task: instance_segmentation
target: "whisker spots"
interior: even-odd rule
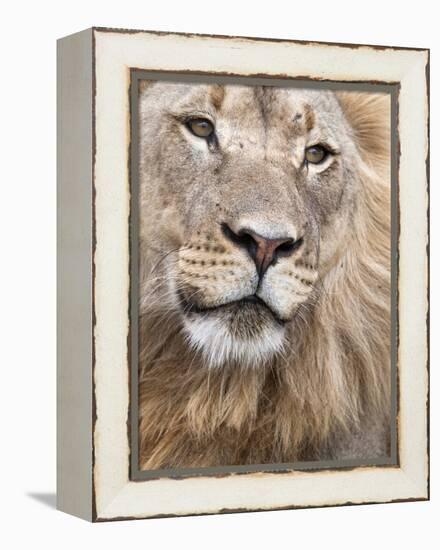
[[[311,263],[310,263],[303,261],[305,260],[299,259],[295,261],[295,265],[296,267],[300,267],[308,270],[313,271],[316,269],[314,265]]]
[[[289,271],[282,273],[290,278],[294,278],[302,284],[306,286],[310,287],[314,285],[314,281],[307,279],[304,277],[292,271]]]

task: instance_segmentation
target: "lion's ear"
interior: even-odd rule
[[[138,82],[139,89],[139,93],[141,94],[147,91],[147,89],[148,89],[156,83],[156,81],[155,80],[141,79]]]
[[[347,120],[353,130],[354,136],[362,157],[366,160],[388,162],[390,154],[390,133],[391,111],[391,99],[390,94],[384,93],[350,92],[337,92],[336,95]]]

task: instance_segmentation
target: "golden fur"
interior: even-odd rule
[[[302,277],[309,278],[311,291],[294,277],[304,291],[304,302],[296,305],[295,314],[285,313],[288,320],[282,349],[264,358],[254,367],[231,358],[210,369],[205,355],[191,344],[182,326],[182,312],[161,286],[177,278],[182,265],[205,262],[198,256],[185,256],[199,241],[187,222],[178,215],[180,207],[169,192],[162,192],[160,186],[172,178],[181,179],[192,168],[180,157],[176,160],[157,151],[145,153],[145,164],[141,164],[141,221],[141,260],[140,374],[140,468],[146,469],[291,462],[301,460],[381,456],[389,452],[388,436],[390,380],[390,250],[389,97],[384,95],[344,92],[324,101],[338,101],[346,134],[347,151],[353,149],[344,178],[353,178],[354,194],[330,216],[330,198],[323,202],[321,219],[321,256],[295,260]],[[207,231],[206,235],[214,245],[206,257],[218,270],[223,257],[228,262],[243,262],[221,237]],[[154,106],[149,102],[150,86],[145,85],[139,125],[146,127],[150,122]],[[230,91],[210,86],[215,102],[225,105]],[[338,231],[344,235],[331,253],[325,254],[333,241],[334,219],[338,220]],[[258,332],[259,322],[253,313],[233,330],[245,326]],[[141,135],[141,152],[151,147],[152,137]],[[173,89],[162,100],[175,102],[182,93]],[[178,152],[181,143],[169,131],[168,135]],[[206,264],[196,277],[211,277]],[[203,297],[209,296],[208,287],[203,287]],[[306,112],[307,126],[314,123]],[[165,147],[163,137],[159,135],[157,141]],[[314,108],[317,117],[320,111],[318,102]],[[339,218],[346,218],[347,223],[340,225]],[[197,208],[196,198],[192,197],[193,208]],[[167,165],[156,169],[152,164]]]

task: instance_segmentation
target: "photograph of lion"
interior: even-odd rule
[[[372,459],[390,455],[391,335],[390,306],[390,94],[227,84],[141,80],[139,87],[138,128],[139,142],[139,468],[144,470],[283,463],[323,460]]]

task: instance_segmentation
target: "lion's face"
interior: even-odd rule
[[[209,365],[216,366],[233,361],[254,366],[282,351],[286,339],[295,337],[295,319],[305,315],[318,295],[321,282],[338,263],[347,245],[351,216],[356,207],[357,183],[354,166],[357,153],[349,127],[336,97],[332,92],[263,87],[176,84],[163,82],[142,86],[140,100],[140,132],[141,308],[176,314],[191,346],[203,353]]]

